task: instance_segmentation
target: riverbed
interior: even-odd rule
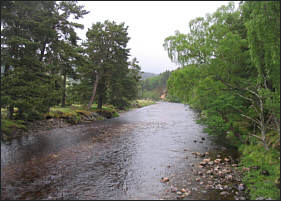
[[[204,133],[202,125],[196,124],[197,112],[183,104],[177,103],[157,102],[157,104],[132,110],[123,114],[119,117],[102,121],[39,132],[17,138],[1,144],[1,200],[13,199],[60,200],[126,199],[177,199],[179,195],[171,190],[175,187],[179,189],[185,188],[192,193],[182,199],[195,200],[234,200],[235,188],[226,195],[220,195],[221,189],[206,189],[206,185],[196,181],[193,165],[201,162],[204,157],[196,157],[192,152],[204,153],[208,152],[209,156],[204,158],[216,158],[218,154],[222,158],[230,156],[235,162],[239,157],[238,150],[231,146],[227,140]],[[169,182],[161,182],[162,178],[169,178]],[[223,146],[226,150],[220,150]],[[231,182],[227,185],[232,186]]]

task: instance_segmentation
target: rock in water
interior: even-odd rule
[[[161,178],[163,179],[160,181],[164,183],[169,181],[169,178],[163,177],[165,178]]]

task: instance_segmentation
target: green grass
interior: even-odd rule
[[[13,128],[27,130],[26,126],[21,123],[24,123],[24,121],[20,120],[13,120],[1,119],[1,131],[3,131],[9,133],[11,132],[11,128]]]
[[[139,103],[140,107],[143,107],[155,104],[157,103],[154,101],[142,100],[138,100],[138,105]]]
[[[113,105],[103,105],[102,109],[97,109],[97,104],[92,104],[91,111],[88,111],[86,106],[84,106],[75,104],[71,106],[67,106],[63,108],[58,106],[50,108],[50,112],[49,113],[33,115],[30,116],[31,119],[27,118],[28,121],[33,121],[39,119],[34,119],[34,117],[39,115],[41,119],[45,119],[46,117],[53,118],[59,118],[69,116],[76,116],[77,120],[81,119],[81,115],[89,115],[93,112],[95,112],[101,114],[109,114],[109,112],[112,117],[119,117],[119,115],[116,111]],[[11,128],[15,128],[27,130],[26,126],[22,124],[22,123],[26,122],[22,120],[11,120],[5,119],[7,116],[7,109],[2,108],[1,111],[1,130],[7,133],[11,133]],[[140,100],[139,100],[137,102],[136,100],[137,106],[138,107],[143,107],[154,104],[156,103],[154,101]],[[125,109],[128,110],[133,109],[128,107]],[[98,118],[97,120],[102,120],[102,118]]]
[[[97,104],[93,104],[91,108],[91,111],[88,111],[86,107],[81,105],[76,105],[68,106],[64,108],[60,107],[52,107],[50,108],[50,112],[46,114],[43,115],[56,118],[75,115],[76,116],[80,116],[81,114],[85,115],[89,115],[93,112],[99,113],[103,112],[107,113],[105,112],[113,113],[111,114],[115,117],[118,117],[119,115],[115,110],[113,106],[111,105],[106,105],[102,106],[102,109],[97,109]]]
[[[278,188],[278,184],[280,187],[280,152],[277,150],[272,148],[268,151],[265,151],[262,145],[243,145],[239,148],[242,152],[242,159],[241,163],[242,163],[244,167],[256,166],[260,166],[259,170],[252,169],[251,171],[244,174],[243,182],[247,187],[247,193],[251,194],[251,199],[254,200],[259,197],[270,198],[280,200],[280,189]],[[269,176],[262,175],[259,173],[264,170],[269,172]],[[255,188],[251,187],[254,186]],[[278,180],[279,177],[279,182]]]

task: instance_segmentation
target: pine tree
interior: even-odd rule
[[[99,22],[91,26],[93,27],[86,32],[87,40],[85,44],[87,53],[89,56],[89,61],[91,62],[90,73],[92,75],[91,79],[95,81],[93,85],[93,90],[88,106],[89,111],[97,91],[98,97],[98,108],[102,109],[102,105],[107,99],[107,91],[110,87],[112,88],[119,89],[121,80],[128,70],[128,64],[129,49],[126,48],[129,39],[127,31],[128,27],[124,27],[124,23],[118,24],[107,20],[103,23]],[[84,69],[84,72],[89,72],[89,71]]]
[[[1,95],[3,97],[1,100],[2,107],[5,106],[9,108],[9,117],[13,119],[13,111],[16,106],[19,110],[19,116],[22,116],[24,112],[28,113],[34,110],[40,112],[47,112],[50,106],[57,105],[60,101],[60,95],[61,91],[59,86],[60,78],[55,72],[57,67],[56,58],[56,50],[59,49],[60,40],[66,40],[75,45],[75,41],[78,39],[74,31],[74,27],[82,27],[84,26],[76,23],[67,22],[67,18],[73,13],[76,19],[88,13],[79,6],[75,6],[76,2],[61,2],[58,4],[54,1],[27,1],[23,2],[13,1],[8,2],[1,2],[1,24],[3,28],[1,32],[1,70],[1,88],[2,86]],[[60,15],[60,10],[65,11]]]

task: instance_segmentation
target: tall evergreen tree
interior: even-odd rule
[[[9,2],[1,2],[1,24],[3,28],[1,32],[1,69],[3,73],[1,73],[2,82],[1,83],[2,88],[1,93],[1,105],[9,107],[9,115],[12,119],[14,107],[19,108],[19,115],[34,110],[44,112],[48,110],[50,106],[59,104],[60,96],[57,94],[60,93],[58,82],[61,78],[54,74],[53,71],[56,67],[53,56],[58,48],[60,40],[70,41],[73,45],[78,38],[74,31],[74,27],[83,28],[80,24],[68,22],[66,19],[72,15],[77,19],[88,13],[79,6],[75,6],[76,2],[64,2],[57,3],[54,1],[27,1],[23,2],[13,1]]]
[[[141,67],[138,65],[138,61],[135,57],[128,63],[124,63],[124,70],[120,71],[119,72],[118,67],[110,80],[109,89],[108,91],[109,103],[115,105],[116,107],[123,108],[124,106],[128,106],[132,100],[136,99],[138,94],[139,88],[139,82],[141,77],[140,74]]]
[[[102,109],[102,104],[107,98],[107,91],[109,87],[113,87],[118,84],[126,73],[129,63],[128,64],[129,49],[126,48],[129,39],[127,31],[128,27],[124,27],[124,23],[119,24],[106,20],[104,23],[98,22],[91,27],[86,34],[87,40],[85,44],[91,65],[91,74],[95,74],[95,81],[93,85],[93,90],[88,106],[89,111],[95,96],[96,90],[98,94],[98,108]],[[93,76],[91,79],[94,80]],[[119,85],[117,88],[122,86]]]

